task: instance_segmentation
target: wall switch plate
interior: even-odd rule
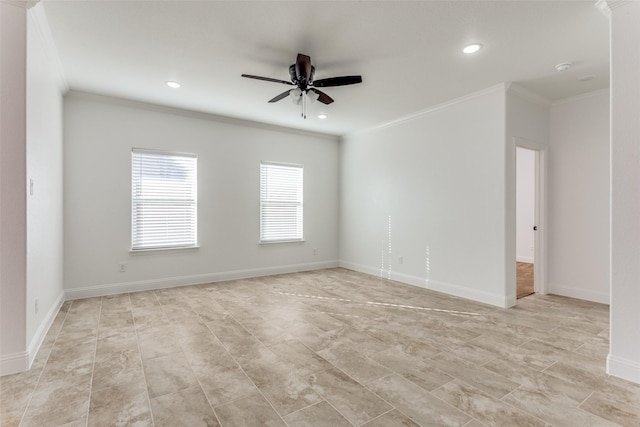
[[[35,302],[34,307],[36,315],[37,314],[39,310],[39,302],[38,298],[35,298]]]
[[[399,256],[398,260],[399,264],[403,264],[403,256]]]

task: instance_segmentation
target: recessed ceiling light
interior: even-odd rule
[[[476,43],[472,43],[474,44],[470,44],[464,47],[462,51],[466,54],[470,54],[474,53],[478,51],[482,48],[482,44]]]
[[[170,88],[174,88],[174,89],[182,87],[181,86],[181,84],[175,81],[167,81],[166,83]]]
[[[328,115],[324,113],[319,113],[317,117],[320,119],[325,119],[329,116]]]

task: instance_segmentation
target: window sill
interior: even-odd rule
[[[274,244],[291,243],[302,243],[306,242],[302,239],[296,239],[294,240],[284,240],[264,241],[259,241],[259,245],[270,245]]]
[[[138,249],[130,249],[129,253],[135,255],[147,255],[164,253],[185,252],[196,250],[200,249],[200,246],[188,246],[186,247],[180,247],[160,248]]]

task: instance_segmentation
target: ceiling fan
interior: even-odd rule
[[[335,101],[328,95],[316,88],[332,87],[356,84],[362,82],[362,77],[358,75],[334,77],[317,80],[314,81],[315,67],[311,65],[311,61],[309,56],[299,53],[296,59],[296,63],[289,66],[290,81],[245,74],[240,75],[243,77],[295,86],[296,88],[288,90],[276,96],[268,101],[270,103],[276,102],[289,96],[291,97],[293,102],[298,105],[302,104],[302,117],[306,118],[306,103],[305,98],[309,98],[313,102],[316,100],[324,104],[330,104]]]

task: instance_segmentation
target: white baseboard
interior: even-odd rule
[[[607,357],[607,374],[640,384],[640,363],[609,354]]]
[[[528,257],[516,256],[516,262],[526,263],[533,264],[534,262],[534,258],[532,257]]]
[[[463,286],[438,281],[430,280],[416,276],[385,270],[351,262],[340,260],[340,267],[346,268],[368,274],[389,279],[423,288],[432,290],[455,296],[504,308],[514,306],[516,301],[515,295],[511,296],[504,296],[485,292]]]
[[[2,355],[0,355],[0,376],[10,375],[16,373],[23,372],[29,369],[29,353],[26,351]]]
[[[595,302],[610,305],[610,297],[609,293],[588,290],[570,287],[549,283],[547,286],[547,293]]]
[[[4,355],[0,355],[0,376],[9,375],[25,371],[30,369],[32,363],[36,356],[39,349],[61,306],[64,301],[64,293],[61,292],[52,306],[45,316],[29,344],[26,351]]]
[[[33,337],[27,348],[27,351],[29,355],[29,369],[36,356],[46,336],[46,335],[54,321],[64,301],[64,292],[61,292],[52,306],[45,316]]]
[[[137,281],[117,283],[67,289],[65,291],[65,300],[71,300],[124,293],[135,292],[209,283],[222,281],[244,279],[248,278],[323,269],[338,267],[338,261],[326,261],[322,262],[288,265],[212,273]]]

